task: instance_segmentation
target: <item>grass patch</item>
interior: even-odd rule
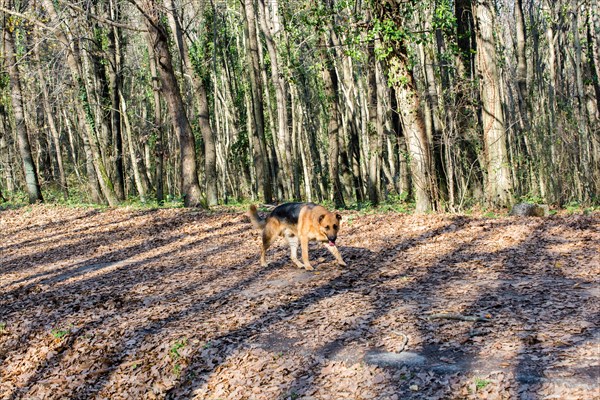
[[[62,329],[54,328],[56,329],[52,329],[50,333],[55,339],[60,340],[69,335],[70,334],[70,330],[68,329]]]
[[[182,357],[179,351],[184,348],[187,344],[187,338],[183,338],[182,340],[177,341],[173,344],[169,350],[169,356],[174,362],[172,373],[178,378],[181,376],[182,366],[179,361]]]
[[[175,342],[171,347],[169,351],[169,355],[170,355],[172,359],[176,360],[182,357],[181,356],[179,352],[179,351],[187,345],[187,338],[182,338],[184,339]]]
[[[475,386],[477,390],[480,390],[484,388],[491,383],[491,381],[484,379],[480,378],[476,378],[475,381]]]

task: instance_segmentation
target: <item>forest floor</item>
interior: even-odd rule
[[[269,252],[270,266],[262,268],[258,265],[259,233],[252,229],[242,212],[175,209],[146,210],[120,209],[103,210],[44,206],[0,211],[0,399],[434,399],[600,399],[600,215],[558,215],[542,218],[460,216],[454,215],[361,214],[345,211],[338,245],[349,267],[338,267],[329,252],[315,245],[310,249],[315,271],[299,270],[291,262],[283,240],[278,240]]]

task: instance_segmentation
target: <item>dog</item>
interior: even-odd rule
[[[286,203],[278,206],[264,219],[259,216],[255,205],[251,205],[247,215],[255,229],[262,229],[262,241],[260,262],[262,266],[267,266],[266,252],[276,237],[281,236],[285,238],[290,247],[292,260],[297,267],[309,270],[314,270],[309,260],[308,253],[308,241],[315,241],[323,243],[327,243],[326,247],[335,258],[339,266],[347,266],[342,257],[335,243],[340,227],[341,218],[340,214],[330,212],[322,206],[312,203]],[[298,261],[297,254],[298,244],[301,245],[302,262]]]

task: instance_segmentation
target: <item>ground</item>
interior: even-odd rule
[[[451,215],[361,214],[345,211],[338,245],[349,267],[338,267],[329,253],[315,245],[310,252],[316,271],[296,269],[281,239],[269,250],[269,267],[259,267],[259,233],[252,229],[242,211],[202,212],[184,209],[139,210],[117,209],[103,210],[42,206],[0,211],[0,399],[477,399],[600,399],[600,215],[557,215],[545,218],[504,217],[496,218]]]

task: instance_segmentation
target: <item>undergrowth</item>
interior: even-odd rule
[[[48,185],[42,188],[44,204],[80,208],[87,208],[104,209],[108,208],[108,204],[100,204],[92,202],[85,184],[73,185],[69,188],[69,197],[65,199],[62,191],[55,185]],[[348,202],[343,209],[356,212],[360,215],[376,214],[389,212],[407,214],[413,213],[415,209],[415,202],[408,198],[407,192],[399,195],[389,195],[387,199],[375,206],[368,201],[356,202],[358,201]],[[165,200],[162,204],[158,203],[155,197],[149,196],[143,200],[136,196],[130,196],[117,206],[134,209],[183,208],[183,198],[167,195]],[[267,211],[270,207],[261,207],[265,205],[259,201],[248,199],[228,199],[226,203],[211,207],[206,211],[213,212],[241,212],[247,210],[251,204],[258,204],[262,211]],[[578,202],[571,202],[561,207],[552,207],[550,211],[551,216],[562,211],[568,214],[587,214],[600,211],[600,204],[585,205]],[[4,192],[5,201],[0,203],[0,210],[25,208],[30,207],[26,191],[17,191],[8,194]],[[476,204],[457,212],[464,215],[478,215],[488,218],[499,218],[507,215],[510,210],[492,209]],[[525,196],[521,196],[517,202],[523,202],[537,204],[544,204],[543,199]],[[329,209],[335,209],[335,203],[329,199],[321,201],[315,201]],[[273,204],[280,204],[287,201],[281,201]]]

